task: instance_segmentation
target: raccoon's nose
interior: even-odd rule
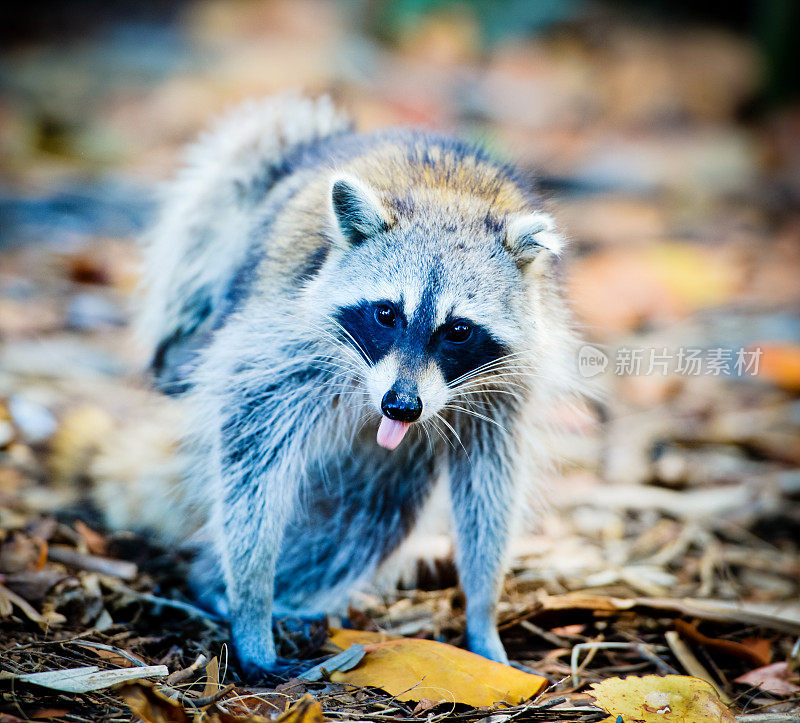
[[[418,420],[422,412],[422,400],[417,396],[410,394],[393,390],[387,391],[382,400],[381,407],[383,414],[390,419],[397,421],[408,423]]]

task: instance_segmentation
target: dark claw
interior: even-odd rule
[[[309,617],[287,615],[282,617],[273,617],[272,624],[276,650],[278,657],[271,663],[262,664],[241,662],[240,669],[249,683],[278,683],[287,681],[302,672],[325,660],[327,656],[320,658],[309,658],[316,653],[328,638],[327,616]]]
[[[276,648],[279,657],[287,659],[303,659],[315,654],[326,641],[328,636],[328,625],[326,616],[313,617],[291,616],[275,617],[272,622]]]
[[[298,677],[303,672],[323,662],[331,656],[324,656],[319,658],[298,660],[298,659],[277,658],[270,666],[249,666],[243,669],[248,683],[257,684],[277,685]]]

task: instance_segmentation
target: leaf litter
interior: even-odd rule
[[[787,721],[800,710],[800,523],[799,324],[800,232],[796,183],[797,109],[742,126],[736,114],[757,92],[756,50],[725,31],[642,29],[611,13],[603,22],[577,21],[555,34],[482,47],[468,14],[455,18],[434,13],[387,30],[388,45],[368,40],[327,6],[277,1],[240,7],[212,2],[192,6],[182,26],[194,50],[212,42],[221,56],[214,68],[187,58],[181,78],[166,73],[147,93],[131,92],[124,76],[114,80],[77,114],[52,84],[80,84],[84,71],[56,72],[73,57],[32,58],[22,79],[24,102],[4,90],[0,127],[11,151],[0,164],[14,214],[0,234],[0,366],[0,718],[84,721],[188,721],[314,723],[322,720],[600,721],[679,720]],[[615,360],[627,348],[758,347],[764,352],[758,380],[716,375],[610,375],[607,399],[597,410],[562,410],[569,432],[559,441],[566,463],[543,496],[551,507],[516,543],[501,602],[500,631],[511,659],[525,670],[498,668],[461,650],[465,611],[446,538],[439,529],[424,533],[418,548],[436,560],[413,568],[412,581],[355,594],[349,614],[330,618],[330,639],[320,630],[310,645],[287,624],[285,654],[307,657],[291,681],[246,682],[228,651],[226,625],[195,606],[186,586],[187,555],[135,532],[110,532],[90,504],[99,489],[112,502],[165,456],[174,441],[145,430],[159,405],[138,376],[142,364],[121,325],[137,276],[138,180],[152,186],[172,165],[181,145],[214,113],[237,98],[292,85],[334,89],[368,127],[414,121],[445,127],[478,123],[492,139],[550,179],[560,215],[574,236],[570,297],[590,340]],[[123,184],[66,192],[58,184],[110,163]],[[178,539],[183,531],[162,497],[144,487],[140,510],[162,514]],[[342,46],[375,54],[363,73],[339,68]],[[111,56],[127,51],[100,39],[96,49]],[[24,222],[32,206],[40,213],[35,223]]]

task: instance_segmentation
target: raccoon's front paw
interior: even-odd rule
[[[274,658],[271,663],[264,665],[251,664],[246,665],[240,661],[240,665],[247,682],[255,684],[275,684],[282,683],[297,677],[304,671],[312,667],[316,662],[321,662],[328,658],[322,658],[311,661],[281,658]]]
[[[477,632],[468,630],[466,637],[466,648],[472,652],[494,661],[508,665],[509,663],[508,658],[495,626],[488,630],[482,630]]]
[[[271,626],[264,630],[262,626],[239,623],[234,623],[232,627],[232,640],[240,668],[247,678],[254,681],[273,674],[282,667],[277,658],[274,645]]]

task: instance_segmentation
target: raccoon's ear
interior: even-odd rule
[[[555,228],[555,222],[549,214],[542,212],[533,213],[514,216],[508,221],[506,229],[505,247],[515,259],[520,267],[527,265],[544,249],[558,256],[564,247],[564,240]]]
[[[339,175],[332,179],[330,196],[334,217],[346,241],[352,244],[358,244],[382,231],[388,230],[390,223],[389,217],[376,195],[368,186],[351,176]]]

